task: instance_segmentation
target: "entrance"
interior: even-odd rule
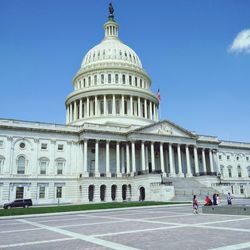
[[[90,202],[94,200],[94,189],[95,189],[94,185],[90,185],[88,189],[88,197]]]
[[[140,187],[139,192],[140,190],[140,194],[139,199],[140,201],[144,201],[145,199],[145,188],[144,187]]]

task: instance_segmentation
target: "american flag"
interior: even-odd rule
[[[157,96],[158,101],[160,101],[160,89],[158,89]]]

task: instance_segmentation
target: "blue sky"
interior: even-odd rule
[[[153,91],[161,90],[161,101],[160,116],[170,120],[189,130],[202,134],[213,135],[217,136],[221,139],[250,142],[250,49],[237,49],[237,45],[230,50],[230,46],[241,31],[250,30],[250,1],[238,0],[203,1],[197,0],[172,0],[136,1],[130,0],[122,1],[114,0],[113,4],[115,9],[115,18],[120,26],[120,38],[137,52],[145,69],[151,77]],[[107,18],[107,8],[109,1],[99,0],[36,0],[0,0],[0,84],[1,88],[0,109],[0,117],[5,118],[57,123],[65,123],[65,98],[72,90],[72,78],[79,68],[83,57],[88,50],[103,39],[103,25]]]

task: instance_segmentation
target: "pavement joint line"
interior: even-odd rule
[[[203,228],[211,229],[222,230],[231,231],[246,232],[250,232],[250,229],[233,228],[225,227],[217,227],[206,225],[197,225],[193,224],[195,225],[190,225],[190,227]]]
[[[209,222],[199,223],[195,225],[207,225],[221,223],[234,222],[248,220],[250,219],[250,217],[248,218],[243,218],[233,219],[225,220],[215,221]]]
[[[184,226],[180,226],[176,225],[176,226],[163,227],[153,228],[142,229],[134,230],[125,231],[110,233],[103,234],[99,234],[91,235],[93,237],[100,237],[116,235],[129,234],[134,233],[138,233],[152,231],[165,230],[179,228],[186,227]]]
[[[9,233],[23,232],[30,231],[43,230],[40,228],[34,228],[30,229],[28,228],[26,229],[22,229],[12,230],[4,231],[0,231],[0,234]]]
[[[137,250],[139,249],[127,246],[117,243],[101,239],[95,238],[94,237],[81,234],[73,232],[63,229],[57,228],[50,226],[48,226],[34,222],[29,221],[24,219],[19,219],[21,222],[35,226],[54,232],[68,236],[75,239],[81,240],[92,243],[98,245],[99,245],[116,250]]]
[[[34,245],[39,244],[43,244],[56,242],[65,241],[72,240],[76,240],[73,238],[62,238],[60,239],[48,240],[40,241],[36,241],[21,243],[17,243],[4,245],[0,245],[0,249],[9,248],[23,246]]]
[[[209,250],[236,250],[250,248],[250,242],[244,242],[246,243],[241,243],[233,245],[223,246],[224,247],[213,248]]]
[[[166,205],[159,205],[147,206],[130,207],[116,208],[104,209],[86,210],[75,211],[63,212],[50,213],[32,214],[22,215],[4,216],[0,216],[0,220],[9,220],[14,219],[25,218],[44,217],[49,216],[54,215],[52,216],[63,215],[71,215],[89,213],[95,213],[107,211],[114,211],[133,210],[140,210],[150,208],[159,208],[159,206],[162,208],[173,207],[191,206],[189,205],[191,204],[170,204]]]
[[[74,227],[85,226],[98,225],[107,224],[120,223],[125,221],[117,220],[115,221],[102,222],[90,223],[74,224],[68,225],[58,226],[54,226],[57,228],[61,228]]]

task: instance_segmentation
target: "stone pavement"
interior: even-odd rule
[[[235,249],[250,249],[250,216],[220,215],[201,214],[193,215],[191,206],[165,207],[159,207],[155,208],[146,207],[127,210],[105,211],[100,211],[93,213],[85,213],[66,215],[62,214],[39,217],[0,220],[0,249],[21,249],[25,250],[34,249],[117,249],[121,250],[144,249],[156,250],[160,249],[222,249],[228,250]]]

